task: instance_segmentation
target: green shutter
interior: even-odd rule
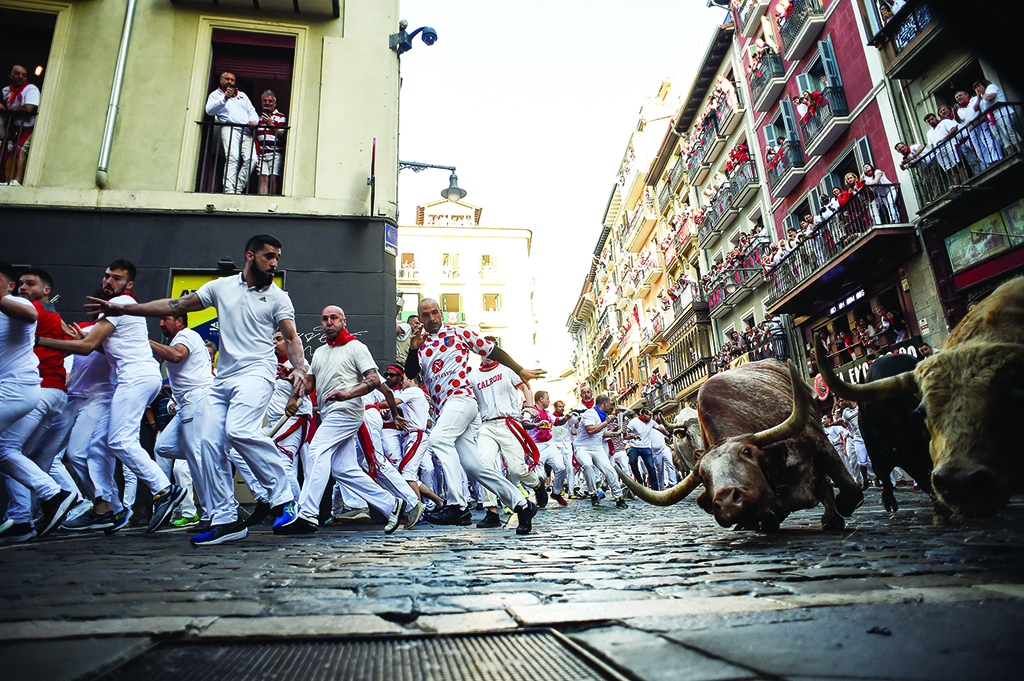
[[[841,87],[842,83],[837,60],[831,42],[831,35],[827,39],[818,43],[818,48],[826,78],[827,83],[829,87]]]
[[[856,148],[856,154],[858,158],[858,172],[862,169],[864,164],[870,164],[874,166],[873,160],[868,139],[867,136],[857,139]]]
[[[798,140],[799,138],[796,120],[791,100],[784,99],[780,101],[780,111],[782,115],[782,123],[785,130],[785,138],[792,140]]]

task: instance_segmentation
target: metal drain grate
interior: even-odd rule
[[[356,637],[342,639],[210,640],[163,642],[100,677],[97,681],[308,681],[584,681],[607,680],[621,681],[625,678],[552,629],[503,633],[432,636]]]

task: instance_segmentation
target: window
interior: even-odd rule
[[[416,261],[414,253],[402,253],[400,258],[402,269],[416,269]]]
[[[214,28],[212,32],[212,62],[207,91],[212,92],[220,87],[220,75],[227,70],[235,76],[237,89],[249,99],[259,116],[277,111],[284,117],[285,126],[278,121],[274,127],[284,127],[284,131],[272,131],[267,127],[257,130],[255,135],[244,133],[244,126],[233,126],[215,123],[214,117],[203,112],[200,154],[195,183],[195,192],[282,194],[284,154],[287,147],[287,119],[290,107],[295,46],[295,36],[231,30]],[[273,109],[263,106],[262,94],[270,90],[277,101]]]
[[[442,311],[447,312],[462,312],[461,299],[461,294],[447,293],[442,295],[441,298]]]
[[[832,197],[832,191],[833,187],[845,188],[845,175],[852,173],[859,178],[863,173],[863,164],[873,164],[873,159],[867,137],[862,137],[848,147],[845,152],[838,157],[823,178],[821,185],[822,194]]]
[[[442,257],[442,273],[445,278],[450,279],[459,279],[459,257],[457,253],[445,253]]]
[[[482,310],[486,312],[499,312],[502,310],[501,301],[501,294],[495,294],[485,293],[482,297]]]
[[[486,272],[497,271],[496,256],[485,254],[481,256],[481,271]]]

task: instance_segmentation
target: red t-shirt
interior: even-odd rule
[[[34,350],[39,362],[38,368],[41,378],[41,388],[55,388],[67,392],[64,362],[65,355],[58,351],[36,346]],[[47,310],[39,301],[32,301],[38,313],[36,336],[57,339],[69,339],[63,331],[60,314]]]

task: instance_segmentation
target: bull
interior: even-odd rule
[[[673,462],[676,468],[684,474],[688,474],[695,466],[695,461],[703,447],[697,410],[686,407],[675,415],[674,422],[665,424],[666,429],[673,433],[672,449],[673,453]]]
[[[691,471],[677,486],[662,492],[651,491],[632,480],[623,470],[618,470],[619,478],[640,498],[652,504],[666,506],[680,502],[702,483],[705,487],[696,502],[722,526],[773,532],[792,511],[823,505],[822,528],[828,531],[842,531],[845,520],[863,500],[863,493],[828,440],[817,414],[811,414],[811,391],[792,364],[786,365],[774,359],[746,364],[708,379],[698,394],[699,421],[706,449]],[[835,497],[829,478],[838,486],[841,494]]]
[[[1018,277],[1002,285],[967,314],[946,340],[942,351],[924,360],[911,371],[861,385],[846,383],[835,376],[827,362],[818,365],[829,389],[841,397],[860,402],[893,399],[901,395],[915,395],[919,400],[930,436],[929,447],[932,464],[931,485],[941,501],[963,516],[988,516],[1006,505],[1011,494],[1021,486],[1024,458],[1019,455],[1018,420],[1024,412],[1024,278]]]

